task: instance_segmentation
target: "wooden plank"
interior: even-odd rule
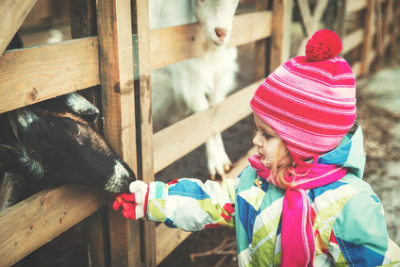
[[[376,37],[377,43],[376,41],[377,46],[378,56],[381,58],[383,54],[383,35],[382,14],[382,10],[381,5],[382,5],[380,1],[375,1],[375,7],[376,11],[375,13],[376,19],[375,24],[376,22]]]
[[[57,96],[95,85],[99,83],[98,51],[97,38],[93,37],[89,37],[48,45],[44,45],[32,48],[6,52],[0,61],[0,100],[0,113],[8,111],[32,104]]]
[[[163,261],[167,256],[191,234],[191,232],[187,232],[180,229],[174,228],[169,228],[163,224],[160,224],[156,229],[156,237],[157,239],[156,243],[157,249],[157,259],[156,263],[157,265]],[[249,156],[257,153],[256,147],[253,147],[243,156],[237,161],[233,164],[233,168],[228,172],[227,177],[232,178],[236,178],[245,167],[249,165],[248,158]]]
[[[314,10],[313,14],[311,14],[309,0],[300,0],[298,1],[302,19],[305,30],[306,35],[301,42],[298,48],[297,55],[305,55],[305,47],[307,42],[310,38],[318,29],[323,13],[326,8],[328,4],[328,0],[322,0],[318,1]]]
[[[136,147],[136,129],[134,112],[135,108],[134,93],[133,60],[132,34],[131,21],[131,2],[128,0],[98,0],[97,5],[97,19],[99,46],[100,66],[100,72],[102,92],[102,99],[104,123],[104,133],[107,140],[112,147],[132,169],[137,174]],[[141,265],[141,256],[139,222],[127,220],[120,214],[116,215],[111,206],[109,206],[110,245],[111,255],[111,265],[122,266],[137,266]]]
[[[374,26],[375,0],[368,0],[367,5],[367,11],[365,25],[365,32],[362,51],[361,67],[360,71],[360,75],[367,75],[369,71],[370,65],[369,56],[370,56],[373,39],[375,29]]]
[[[272,11],[259,11],[257,12],[249,13],[235,16],[233,23],[232,32],[228,46],[238,46],[250,43],[256,41],[264,39],[271,36],[272,32]],[[262,25],[256,27],[253,25]]]
[[[0,7],[0,56],[2,55],[15,34],[18,30],[31,10],[35,4],[37,0],[2,0]]]
[[[104,206],[103,208],[93,214],[86,219],[85,224],[85,228],[87,236],[88,242],[88,262],[89,262],[88,266],[109,266],[108,251],[105,249],[109,246],[106,243],[107,238],[106,235],[107,228],[105,224],[105,215],[106,211]]]
[[[183,230],[176,228],[168,228],[165,224],[161,224],[156,227],[156,266],[160,263],[178,246],[188,237],[190,236],[191,232],[187,232]]]
[[[310,9],[309,1],[307,0],[299,0],[298,3],[299,9],[301,14],[301,18],[306,32],[306,36],[309,36],[313,33],[309,31],[309,27],[311,27],[307,25],[311,25],[314,23]]]
[[[318,1],[313,13],[314,14],[311,14],[309,1],[307,0],[299,0],[298,3],[303,23],[306,33],[307,39],[318,29],[319,21],[321,20],[323,13],[327,6],[328,2],[328,0],[322,0]]]
[[[140,97],[138,100],[140,108],[140,122],[140,138],[141,142],[139,156],[140,156],[141,170],[140,178],[147,183],[154,181],[153,160],[153,127],[151,103],[152,99],[150,79],[150,38],[148,0],[142,0],[140,1],[136,1],[136,8],[138,43],[138,54],[139,60],[138,64],[139,68],[139,89]],[[145,266],[155,266],[156,262],[156,240],[155,236],[156,232],[155,227],[155,222],[145,221],[143,225],[142,239],[144,244],[142,246]]]
[[[72,39],[73,39],[91,36],[97,36],[97,29],[96,6],[96,0],[70,0],[69,4],[70,8],[69,12],[70,14],[70,23],[71,35]],[[97,107],[101,110],[101,89],[99,85],[96,85],[85,90],[80,92],[80,93]],[[101,121],[99,119],[95,126],[96,130],[100,131],[102,130]]]
[[[0,212],[0,266],[8,266],[13,264],[79,222],[100,208],[106,203],[107,197],[103,191],[83,186],[73,185],[67,185],[54,189],[50,189],[42,191],[7,209]]]
[[[335,31],[337,32],[341,39],[343,39],[346,34],[346,26],[347,22],[346,17],[346,10],[348,5],[347,0],[342,0],[338,6],[337,16],[336,21],[337,19],[337,23]]]
[[[342,54],[345,54],[352,50],[358,46],[361,45],[364,39],[364,36],[365,32],[363,28],[360,28],[355,31],[347,35],[342,39],[343,47]]]
[[[88,258],[89,266],[105,266],[109,265],[109,260],[108,256],[109,254],[106,250],[107,245],[105,234],[108,229],[106,226],[105,219],[106,210],[104,208],[90,216],[85,222],[85,232],[87,236],[88,244]],[[96,5],[96,0],[70,0],[69,5],[71,35],[72,39],[91,36],[97,36]],[[85,97],[100,109],[101,107],[101,97],[100,86],[95,86],[80,92]],[[100,119],[96,126],[97,130],[100,130]]]
[[[360,68],[361,70],[361,61],[360,61],[353,63],[353,65],[351,67],[353,72],[355,76],[355,77],[359,77],[361,73]]]
[[[388,52],[392,55],[396,55],[398,52],[398,45],[397,45],[399,37],[399,27],[395,27],[394,25],[396,25],[400,23],[399,18],[400,20],[400,3],[398,0],[394,2],[392,16],[392,23],[393,27],[391,37],[389,42],[390,44],[390,52]],[[396,61],[395,57],[393,57],[390,59],[394,62]]]
[[[251,113],[249,103],[253,94],[258,86],[265,79],[262,79],[252,84],[230,96],[220,103],[207,110],[192,115],[154,134],[154,172],[156,173],[202,144],[211,136],[217,132],[221,132]],[[175,148],[179,145],[179,149]],[[228,116],[225,114],[231,114]]]
[[[24,49],[16,51],[6,52],[0,62],[0,96],[3,100],[0,104],[0,113],[8,111],[39,102],[60,95],[94,86],[100,84],[98,61],[98,42],[96,37],[88,37],[52,44],[42,45],[32,48]],[[151,34],[151,44],[156,43],[156,38],[160,38],[166,49],[162,50],[161,54],[165,53],[164,57],[157,58],[153,45],[150,51],[153,61],[150,62],[150,69],[160,66],[160,62],[167,64],[188,58],[196,55],[188,45],[181,53],[177,53],[175,48],[180,45],[176,45],[175,41],[171,40],[167,29],[161,36]],[[254,23],[259,23],[267,25],[266,27],[253,27],[259,29],[254,31],[248,31],[238,26],[253,39],[248,42],[268,37],[270,34],[270,12],[258,12],[248,17],[246,16],[240,16],[236,23],[246,25],[244,22],[250,20]],[[234,41],[231,45],[242,45],[245,41],[240,38],[233,37]],[[235,31],[234,35],[241,34]],[[179,34],[185,34],[184,30]],[[183,59],[180,55],[185,55]]]
[[[384,15],[383,13],[382,32],[382,46],[383,44],[382,51],[382,55],[384,52],[389,42],[389,36],[388,30],[389,32],[389,26],[392,18],[393,12],[393,4],[392,0],[388,0],[385,4]]]
[[[70,0],[70,7],[69,14],[70,12],[71,30],[71,35],[73,39],[83,37],[93,36],[97,35],[96,7],[96,0]]]
[[[270,58],[270,71],[272,71],[276,68],[282,63],[289,59],[290,45],[290,32],[291,18],[293,2],[292,0],[285,0],[281,1],[277,0],[273,0],[273,11],[272,30]]]
[[[51,14],[51,10],[50,1],[46,0],[48,1],[38,0],[40,1],[36,1],[36,3],[27,16],[22,25],[21,28],[30,27],[28,28],[33,27],[31,28],[37,27],[41,25],[46,21],[50,23],[54,23],[54,21],[52,21]]]
[[[263,39],[255,42],[254,54],[254,58],[257,59],[261,59],[259,60],[254,60],[254,80],[258,80],[262,78],[267,76],[269,67],[268,65],[269,63],[269,50],[269,39]],[[261,0],[257,0],[255,4],[256,6],[256,10],[259,11],[263,11],[268,9],[268,1]],[[271,24],[268,25],[264,24],[259,25],[261,26],[270,28]],[[257,27],[253,27],[251,28],[255,28]]]
[[[363,9],[367,8],[367,1],[369,0],[349,0],[351,1],[347,1],[346,14],[351,14],[359,11]]]
[[[151,70],[193,57],[199,56],[201,51],[201,47],[203,43],[203,38],[201,29],[199,24],[189,24],[187,25],[172,27],[162,29],[152,30],[150,34],[150,68]],[[237,46],[263,39],[269,37],[271,34],[271,12],[267,11],[263,11],[261,12],[257,12],[235,16],[230,41],[227,46]],[[252,25],[265,25],[265,27],[255,27]]]

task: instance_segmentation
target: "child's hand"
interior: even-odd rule
[[[147,207],[148,189],[148,185],[141,181],[135,181],[130,184],[129,189],[131,193],[127,193],[121,194],[117,196],[115,202],[114,200],[113,206],[114,210],[118,210],[121,205],[122,207],[122,213],[125,218],[135,220],[144,217],[146,213]]]

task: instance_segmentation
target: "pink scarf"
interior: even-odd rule
[[[315,245],[311,217],[311,208],[305,190],[322,186],[337,181],[346,175],[347,169],[341,166],[321,164],[317,163],[318,157],[315,157],[313,163],[308,163],[297,161],[298,165],[293,171],[300,176],[296,176],[292,187],[286,190],[283,201],[282,222],[281,240],[282,254],[281,266],[287,267],[302,266],[302,267],[313,266],[315,251]],[[251,165],[257,172],[258,176],[277,186],[274,181],[270,176],[271,170],[261,163],[259,155],[254,155],[248,158]],[[295,178],[287,173],[285,180],[289,182]]]

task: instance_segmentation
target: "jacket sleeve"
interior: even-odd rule
[[[163,222],[170,227],[176,227],[188,231],[198,231],[208,227],[225,226],[234,226],[234,216],[235,194],[238,179],[224,179],[222,183],[209,180],[204,183],[197,179],[181,178],[183,179],[176,179],[167,184],[158,181],[150,183],[149,188],[147,210],[147,219],[155,221]]]
[[[376,195],[365,192],[361,192],[352,197],[346,204],[333,225],[333,241],[337,244],[340,249],[340,253],[333,253],[336,266],[358,266],[362,267],[375,266],[393,266],[399,264],[400,249],[394,242],[389,239],[385,220],[381,203]]]

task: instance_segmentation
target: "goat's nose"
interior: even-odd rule
[[[221,28],[215,28],[215,32],[219,39],[224,39],[227,34],[227,29]]]
[[[135,178],[131,176],[133,175],[134,176],[133,172],[130,169],[125,163],[119,160],[115,161],[114,171],[111,176],[107,179],[105,187],[105,190],[113,193],[117,193],[126,192],[129,187],[129,183]]]

